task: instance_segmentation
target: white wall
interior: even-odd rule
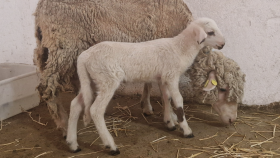
[[[15,63],[20,63],[33,64],[33,51],[36,46],[36,43],[34,35],[34,27],[35,29],[34,20],[34,16],[31,15],[35,12],[38,0],[0,0],[0,54],[1,52],[0,59],[0,63],[6,63],[4,62]]]
[[[239,64],[246,75],[245,96],[243,101],[245,104],[254,105],[268,104],[276,101],[280,101],[280,8],[280,0],[271,0],[267,1],[261,0],[185,0],[195,17],[199,17],[206,16],[212,18],[216,21],[226,37],[226,45],[222,51],[229,57],[233,59]],[[38,0],[0,0],[0,54],[0,63],[8,62],[33,64],[33,51],[36,45],[34,34],[34,16],[32,16],[35,10]]]
[[[227,56],[235,60],[240,66],[243,71],[246,75],[245,95],[242,103],[251,105],[268,104],[276,101],[280,101],[280,0],[271,0],[267,1],[263,0],[184,0],[188,5],[194,16],[195,17],[201,17],[206,16],[214,19],[218,24],[223,33],[226,38],[226,44],[222,52]]]

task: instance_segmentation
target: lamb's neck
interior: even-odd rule
[[[182,55],[182,59],[185,58],[189,60],[194,60],[198,54],[200,49],[203,47],[203,42],[202,44],[198,44],[195,37],[194,32],[193,34],[192,29],[188,28],[181,33],[173,39],[175,43],[174,44],[176,48],[175,49]]]

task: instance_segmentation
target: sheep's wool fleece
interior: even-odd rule
[[[39,0],[35,14],[37,46],[34,53],[34,62],[38,67],[41,73],[41,82],[38,89],[43,100],[48,102],[49,109],[53,116],[57,114],[57,104],[52,102],[59,92],[64,91],[74,91],[73,78],[77,77],[76,70],[76,66],[77,56],[83,51],[97,43],[104,41],[141,42],[160,38],[177,36],[189,23],[193,19],[191,13],[183,0],[93,0]]]
[[[183,96],[185,100],[189,101],[193,101],[198,103],[211,104],[215,103],[218,99],[218,90],[224,87],[227,83],[229,92],[225,99],[229,102],[241,103],[243,98],[244,92],[245,74],[241,70],[237,63],[231,59],[228,58],[223,55],[222,52],[217,51],[213,51],[211,47],[205,47],[201,49],[192,66],[188,70],[183,77],[186,82],[180,83],[180,89]],[[206,92],[202,90],[208,78],[208,73],[215,70],[216,77],[218,84],[216,88],[210,92]]]

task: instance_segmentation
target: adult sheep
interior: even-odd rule
[[[59,100],[59,94],[63,91],[78,91],[79,84],[76,72],[76,65],[77,57],[81,52],[98,43],[104,41],[140,42],[167,37],[172,37],[180,33],[192,19],[192,15],[187,6],[182,0],[167,1],[161,0],[120,0],[116,1],[106,0],[40,0],[35,13],[37,47],[34,53],[34,61],[41,73],[41,81],[38,88],[41,98],[46,102],[50,112],[58,128],[62,128],[64,137],[66,134],[68,116]]]

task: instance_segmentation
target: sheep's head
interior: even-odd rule
[[[197,43],[201,45],[201,47],[208,46],[210,46],[217,49],[222,49],[225,44],[225,39],[222,34],[215,21],[211,19],[207,18],[199,18],[193,21],[194,28],[193,31],[197,40]]]
[[[216,51],[212,51],[212,48],[204,47],[199,53],[194,63],[190,69],[186,72],[186,76],[190,77],[193,91],[192,99],[199,103],[207,104],[211,104],[215,110],[219,115],[221,119],[225,124],[229,124],[235,121],[237,115],[237,111],[238,103],[241,103],[243,96],[243,92],[245,80],[245,75],[240,69],[236,62],[226,57],[220,52]]]
[[[238,105],[237,102],[232,101],[230,102],[227,101],[227,97],[229,96],[229,88],[227,84],[223,86],[219,86],[219,88],[217,88],[218,94],[218,96],[216,102],[213,103],[212,106],[214,109],[219,115],[223,123],[228,124],[230,124],[236,120],[237,116],[237,109]],[[211,70],[208,76],[208,79],[203,90],[209,93],[210,91],[215,89],[217,85],[216,72]]]

